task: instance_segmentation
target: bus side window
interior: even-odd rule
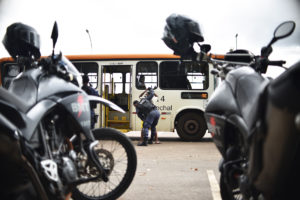
[[[197,89],[204,90],[208,88],[208,72],[208,65],[204,63],[198,64],[199,63],[185,62],[180,63],[177,61],[165,61],[160,63],[160,88],[162,89],[185,90],[193,90]]]
[[[151,61],[142,61],[137,63],[136,72],[136,88],[139,89],[143,90],[149,87],[153,87],[151,88],[157,87],[158,66],[157,62]]]
[[[74,65],[82,75],[87,74],[89,78],[89,81],[91,85],[94,89],[97,89],[98,85],[98,64],[95,62],[73,62]]]
[[[208,89],[209,85],[209,77],[208,79],[209,71],[209,67],[207,63],[205,62],[195,63],[197,62],[184,62],[184,67],[186,70],[187,68],[186,73],[187,78],[191,84],[191,89],[195,89],[204,90]]]

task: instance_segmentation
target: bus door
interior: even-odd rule
[[[102,88],[103,98],[107,99],[113,102],[123,109],[126,113],[122,113],[113,110],[107,107],[104,108],[103,113],[103,119],[104,117],[103,126],[106,127],[110,127],[118,129],[123,132],[127,132],[131,130],[130,124],[131,96],[131,65],[103,65],[102,68]]]

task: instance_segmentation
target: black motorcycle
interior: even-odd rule
[[[1,162],[0,169],[0,199],[69,199],[72,194],[72,199],[116,199],[124,193],[131,183],[135,174],[137,162],[136,152],[130,140],[117,130],[109,128],[102,128],[91,130],[90,102],[100,103],[120,112],[124,112],[121,108],[109,101],[99,97],[87,95],[79,86],[81,75],[70,61],[60,54],[54,54],[54,49],[58,36],[58,32],[56,22],[52,30],[53,47],[53,54],[34,63],[29,56],[30,64],[37,66],[25,71],[11,83],[9,90],[0,88],[0,158]],[[29,32],[16,29],[14,36],[24,37],[26,42],[35,42],[33,39],[35,34],[31,28]],[[27,46],[23,45],[23,49],[8,48],[12,52],[23,54]],[[5,45],[15,44],[7,42]]]
[[[272,51],[272,46],[277,40],[285,38],[292,34],[295,28],[295,23],[292,21],[288,21],[279,25],[274,32],[274,37],[267,46],[262,48],[260,56],[256,56],[245,50],[239,50],[229,53],[224,56],[225,63],[212,58],[212,62],[215,64],[218,74],[224,79],[210,98],[205,112],[205,116],[209,130],[212,134],[214,142],[222,155],[222,159],[219,168],[221,175],[220,183],[221,195],[223,199],[285,199],[289,197],[294,197],[300,173],[295,167],[299,165],[300,158],[298,153],[299,131],[296,126],[295,120],[300,109],[297,103],[300,96],[299,77],[300,64],[299,62],[292,66],[284,73],[274,80],[262,76],[267,70],[268,66],[272,65],[282,67],[285,61],[271,61],[268,58]]]
[[[171,15],[168,19],[163,40],[175,53],[183,58],[189,58],[197,62],[211,62],[216,68],[211,72],[222,80],[210,98],[204,114],[207,122],[209,132],[212,134],[213,140],[222,156],[219,167],[221,175],[220,186],[222,199],[298,199],[298,192],[300,176],[300,133],[300,105],[300,61],[293,65],[277,78],[273,80],[261,75],[267,72],[267,67],[271,65],[283,67],[284,61],[272,61],[267,58],[272,52],[272,45],[278,40],[287,37],[293,33],[296,24],[292,21],[288,21],[279,25],[274,32],[274,37],[267,46],[262,48],[260,56],[255,56],[247,50],[238,50],[222,55],[207,54],[210,45],[200,45],[200,54],[193,49],[194,43],[203,42],[194,36],[200,35],[194,33],[195,28],[190,29],[191,25],[197,26],[196,22],[179,15]]]

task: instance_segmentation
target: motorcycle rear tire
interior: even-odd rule
[[[116,199],[122,195],[127,189],[130,185],[135,175],[137,164],[137,158],[135,149],[132,143],[129,138],[119,131],[115,129],[109,128],[100,128],[93,130],[94,136],[96,140],[100,140],[98,145],[101,145],[106,141],[109,141],[109,145],[111,142],[111,148],[115,148],[119,147],[123,149],[123,150],[113,149],[105,149],[102,145],[101,147],[103,153],[107,153],[109,158],[114,159],[114,166],[116,166],[118,160],[116,159],[121,159],[121,157],[112,157],[114,153],[113,151],[123,151],[124,150],[124,154],[122,153],[122,157],[127,157],[127,162],[124,176],[120,178],[120,182],[115,185],[115,183],[107,186],[106,184],[110,184],[111,179],[113,176],[117,176],[119,172],[118,173],[114,172],[114,168],[108,175],[109,180],[107,183],[101,180],[93,181],[86,184],[98,184],[97,189],[101,190],[101,184],[105,189],[105,187],[110,188],[114,188],[106,193],[97,195],[93,194],[86,194],[91,191],[87,191],[86,193],[80,189],[80,185],[73,191],[72,198],[75,200],[112,200]]]

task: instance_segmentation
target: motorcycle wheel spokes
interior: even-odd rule
[[[118,141],[111,140],[99,141],[99,144],[95,148],[96,153],[100,162],[107,172],[109,176],[109,182],[104,182],[101,180],[87,183],[79,185],[78,188],[81,192],[89,196],[102,196],[110,192],[117,186],[118,186],[125,175],[128,162],[128,158],[125,151],[122,146]]]
[[[100,162],[105,169],[108,175],[109,181],[107,182],[102,181],[101,179],[83,184],[78,186],[73,193],[73,198],[75,199],[115,199],[124,193],[129,186],[132,181],[135,174],[137,161],[136,158],[136,153],[134,147],[128,138],[118,131],[113,129],[104,128],[102,129],[96,129],[94,132],[95,139],[99,140],[99,144],[94,148]],[[91,172],[94,170],[88,170]],[[95,174],[91,175],[94,176]]]

